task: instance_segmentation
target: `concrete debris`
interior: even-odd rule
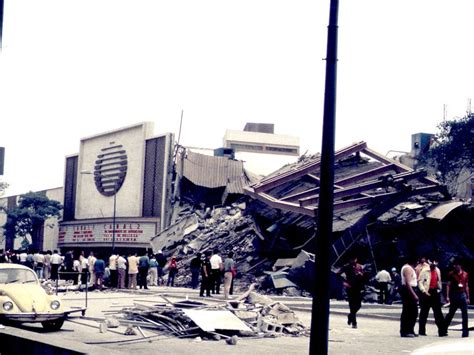
[[[295,336],[308,335],[308,329],[303,326],[293,311],[287,306],[280,302],[275,302],[269,297],[253,291],[255,285],[251,285],[248,291],[239,298],[218,306],[210,305],[199,302],[188,300],[164,304],[162,303],[150,305],[135,304],[135,307],[123,308],[116,317],[120,324],[129,326],[126,333],[136,332],[137,328],[142,334],[141,328],[182,338],[192,338],[196,341],[209,340],[225,340],[228,345],[236,345],[239,337],[250,337],[257,338],[269,335],[290,335]]]

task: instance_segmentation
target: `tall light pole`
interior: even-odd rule
[[[114,196],[113,201],[113,219],[112,236],[112,254],[115,254],[115,240],[116,222],[116,202],[117,190],[115,187],[115,192],[113,196]]]
[[[317,226],[315,246],[315,267],[316,283],[314,287],[312,309],[310,344],[309,353],[323,355],[328,353],[329,314],[330,310],[329,296],[330,276],[330,246],[332,234],[334,187],[334,149],[335,135],[336,103],[337,49],[338,19],[339,0],[331,0],[330,7],[326,64],[326,73],[322,141],[320,177],[320,195],[317,213]]]

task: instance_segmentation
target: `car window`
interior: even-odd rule
[[[37,283],[37,280],[33,271],[29,270],[19,269],[5,269],[0,271],[0,284],[19,283]]]

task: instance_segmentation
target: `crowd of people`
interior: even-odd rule
[[[166,286],[174,287],[175,278],[178,273],[178,262],[175,256],[167,258],[161,250],[154,254],[144,251],[139,255],[135,251],[127,254],[113,252],[107,257],[101,253],[96,253],[92,251],[86,256],[84,251],[68,251],[63,254],[56,251],[23,250],[21,251],[0,251],[0,263],[17,263],[28,267],[34,270],[40,280],[51,280],[55,281],[59,279],[69,280],[75,285],[93,285],[96,289],[101,290],[105,287],[121,289],[148,289],[148,286],[164,286],[166,277]],[[200,281],[200,295],[204,297],[213,294],[220,294],[220,287],[224,278],[224,296],[227,300],[232,293],[234,278],[236,274],[236,270],[232,252],[229,252],[223,262],[218,250],[209,251],[202,255],[198,252],[190,263],[191,287],[197,289]]]
[[[426,326],[429,313],[432,308],[439,337],[448,336],[448,328],[457,310],[461,310],[462,324],[462,337],[469,337],[468,318],[468,305],[470,304],[469,275],[463,268],[460,260],[452,260],[451,269],[447,270],[445,283],[447,287],[443,288],[442,276],[437,260],[424,257],[417,259],[412,257],[407,258],[398,275],[396,268],[392,268],[390,273],[385,270],[380,270],[376,275],[375,279],[378,283],[379,293],[379,302],[390,304],[397,295],[401,297],[402,309],[400,320],[400,337],[409,337],[426,336]],[[368,280],[368,275],[364,270],[363,266],[357,262],[357,257],[353,257],[337,273],[343,276],[345,289],[349,305],[348,324],[357,329],[357,320],[356,315],[361,307],[363,295],[363,291]],[[442,306],[450,307],[448,313],[443,315]],[[418,333],[414,332],[418,319]]]

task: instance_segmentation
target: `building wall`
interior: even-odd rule
[[[114,213],[114,197],[101,195],[96,186],[93,173],[98,157],[105,148],[121,144],[127,157],[127,167],[125,179],[120,189],[116,194],[116,215],[132,217],[140,217],[142,213],[143,180],[145,140],[151,136],[153,127],[152,123],[147,122],[91,137],[82,139],[81,142],[78,166],[75,219],[84,219],[102,217],[111,217]]]

